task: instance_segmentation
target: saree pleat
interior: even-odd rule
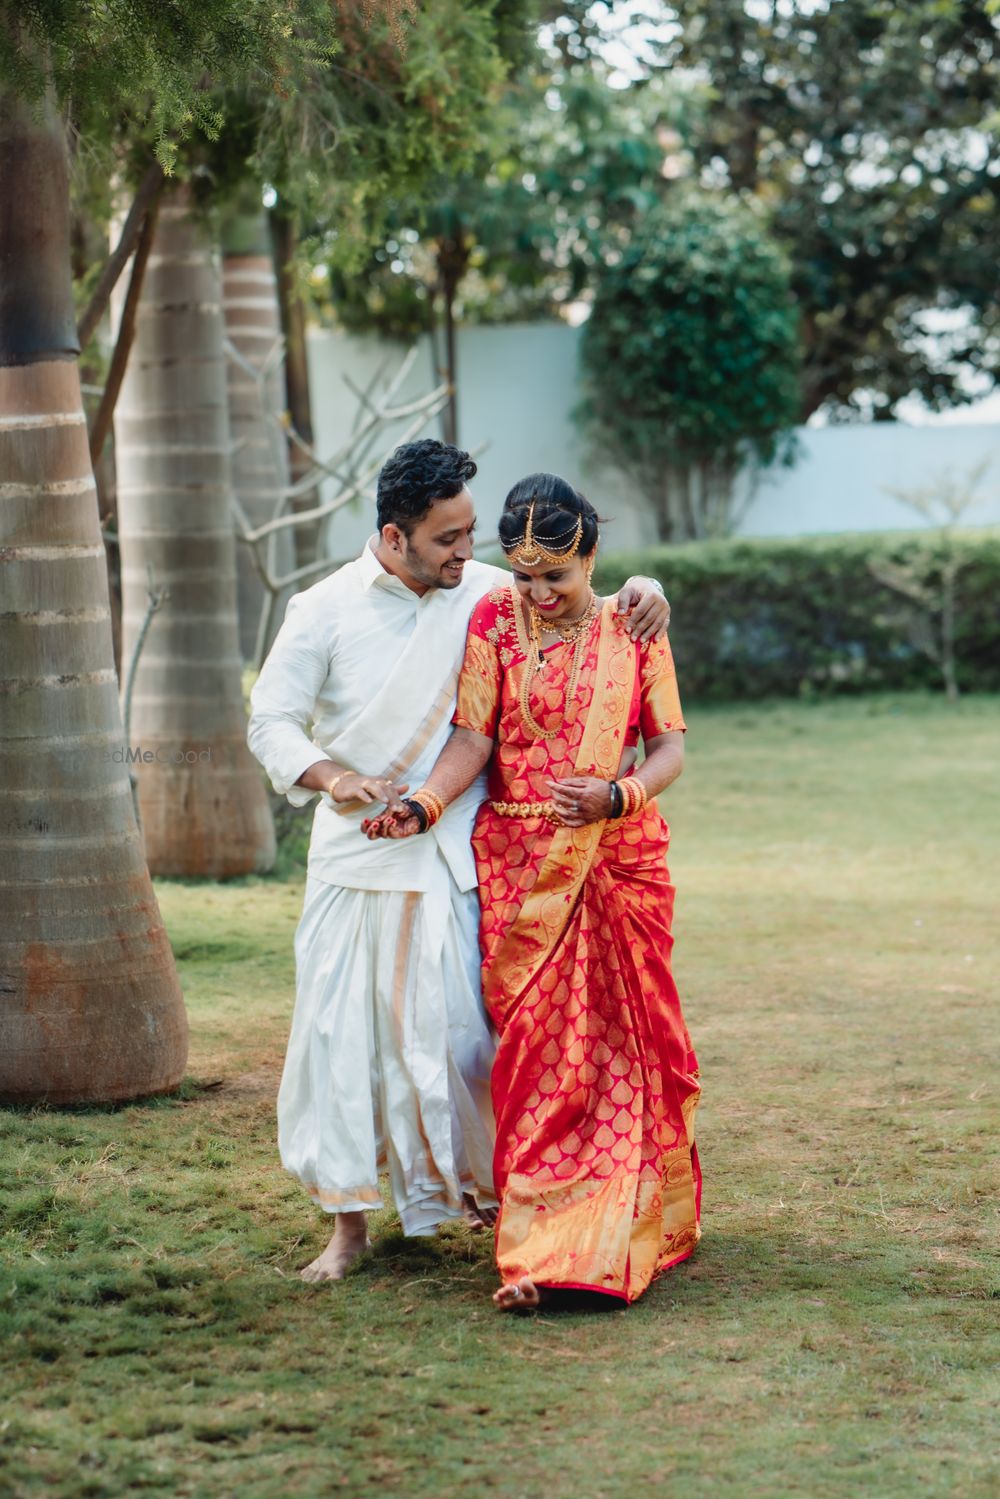
[[[493,1170],[500,1206],[496,1259],[504,1282],[528,1275],[539,1285],[595,1290],[632,1302],[662,1270],[689,1256],[699,1238],[700,1173],[693,1132],[699,1075],[670,968],[674,892],[666,865],[669,831],[654,805],[629,819],[574,829],[555,826],[543,817],[503,817],[487,801],[479,811],[473,840],[481,891],[484,994],[499,1040],[491,1084],[498,1136]],[[497,678],[498,756],[491,781],[491,796],[529,800],[548,776],[615,775],[627,736],[638,652],[606,611],[596,626],[579,689],[578,709],[562,740],[518,744],[523,731],[516,708],[520,651],[505,644],[502,604],[490,629],[503,666]],[[483,730],[489,664],[481,652],[472,655],[475,679],[459,697],[458,721]],[[533,714],[565,715],[565,673],[556,661],[532,703]]]
[[[498,1264],[505,1281],[528,1275],[542,1285],[591,1288],[634,1300],[658,1272],[688,1256],[698,1240],[700,1177],[692,1124],[699,1091],[696,1061],[682,1018],[669,964],[672,893],[665,866],[666,830],[657,812],[649,811],[635,824],[606,833],[564,933],[550,959],[501,1026],[492,1084],[498,1138],[493,1172],[502,1210],[497,1235]],[[488,807],[481,814],[474,842],[478,857],[483,841],[503,835]]]

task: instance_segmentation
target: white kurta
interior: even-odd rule
[[[321,795],[313,823],[304,911],[296,939],[297,997],[278,1104],[281,1161],[325,1210],[332,1212],[379,1206],[378,1169],[385,1162],[405,1233],[421,1235],[460,1211],[463,1190],[492,1203],[492,1129],[488,1081],[493,1047],[480,996],[475,871],[468,839],[484,786],[477,782],[423,838],[370,844],[359,831],[368,807],[338,804]],[[420,598],[382,567],[368,544],[360,558],[293,599],[253,692],[248,742],[278,791],[300,806],[315,794],[293,784],[322,755],[359,772],[421,785],[448,736],[469,616],[477,601],[507,574],[471,561],[457,590],[435,589]]]

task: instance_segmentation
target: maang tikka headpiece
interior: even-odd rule
[[[522,539],[512,544],[504,544],[504,552],[512,564],[527,567],[558,567],[575,556],[581,544],[583,529],[583,515],[579,516],[575,527],[543,541],[534,534],[533,521],[535,502],[531,501],[528,513],[525,532]],[[551,546],[561,540],[563,536],[572,538],[566,549],[558,551],[549,550]]]

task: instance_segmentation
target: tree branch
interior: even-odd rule
[[[133,649],[125,677],[122,699],[123,744],[126,752],[130,746],[132,697],[140,657],[154,616],[169,599],[169,589],[164,586],[158,588],[154,585],[152,569],[148,568],[147,607]],[[138,778],[129,760],[129,778],[137,824],[142,827],[138,793]]]
[[[160,192],[164,181],[163,169],[158,162],[152,162],[148,168],[137,190],[121,231],[118,243],[106,262],[87,306],[80,319],[77,332],[81,349],[86,346],[106,308],[111,294],[136,246],[148,209]]]
[[[112,361],[90,435],[90,454],[92,464],[96,464],[105,444],[126,369],[135,331],[136,316],[146,267],[153,239],[158,206],[155,198],[150,204],[143,220],[135,250],[135,256]]]

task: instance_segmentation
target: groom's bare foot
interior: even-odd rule
[[[327,1246],[319,1256],[299,1272],[304,1281],[312,1283],[343,1279],[348,1269],[355,1259],[371,1245],[367,1237],[366,1217],[364,1212],[338,1213],[334,1232]]]
[[[495,1292],[493,1298],[494,1303],[501,1311],[519,1311],[536,1310],[542,1303],[544,1292],[527,1275],[517,1281],[508,1283]]]
[[[474,1231],[478,1232],[495,1226],[498,1211],[497,1207],[483,1207],[478,1204],[471,1193],[463,1193],[462,1200],[464,1221]]]

